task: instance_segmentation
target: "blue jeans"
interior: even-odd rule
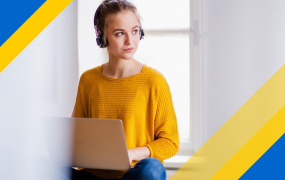
[[[147,158],[138,162],[134,167],[130,169],[125,173],[121,179],[122,180],[166,180],[166,171],[162,163],[158,160],[154,158]],[[101,179],[86,172],[82,172],[75,170],[73,170],[72,175],[72,180],[101,180]]]

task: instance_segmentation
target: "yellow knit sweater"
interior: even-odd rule
[[[83,73],[80,79],[76,101],[74,109],[74,117],[83,117],[113,119],[121,119],[123,123],[127,146],[128,149],[145,146],[149,147],[151,156],[162,161],[176,154],[179,147],[179,139],[177,125],[177,121],[168,84],[162,74],[154,69],[144,65],[141,73],[130,77],[116,79],[107,77],[102,74],[102,66],[98,66]]]

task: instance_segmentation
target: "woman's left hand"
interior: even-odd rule
[[[148,147],[146,146],[142,146],[144,147],[139,147],[131,149],[128,149],[128,154],[131,167],[132,165],[132,161],[139,161],[146,158],[150,157],[150,151]]]

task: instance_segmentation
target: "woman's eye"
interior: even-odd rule
[[[139,31],[137,30],[133,30],[133,32],[131,33],[135,34]]]
[[[123,35],[123,33],[121,32],[117,33],[116,36],[118,36],[118,37]]]

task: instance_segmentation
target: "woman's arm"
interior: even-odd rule
[[[167,159],[171,157],[177,153],[179,149],[179,137],[177,121],[175,110],[173,105],[172,98],[169,86],[167,82],[163,76],[157,77],[156,83],[157,87],[157,91],[156,95],[151,98],[157,99],[157,103],[153,105],[157,107],[155,115],[154,126],[154,140],[145,145],[150,149],[150,156],[161,160]]]

